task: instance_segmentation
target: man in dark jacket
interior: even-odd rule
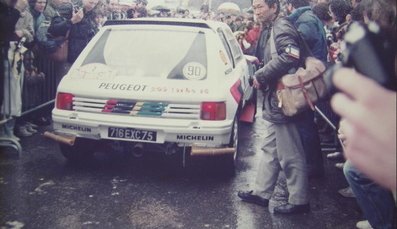
[[[49,34],[55,37],[61,36],[65,36],[66,32],[69,31],[68,40],[69,38],[68,57],[68,63],[73,64],[74,62],[88,43],[97,32],[98,28],[95,18],[96,17],[94,9],[100,0],[82,0],[82,6],[81,8],[75,5],[73,6],[68,3],[62,5],[60,11],[64,12],[59,12],[61,16],[53,18],[50,26],[48,30]]]
[[[291,71],[295,71],[300,66],[302,62],[300,55],[301,43],[300,45],[298,33],[292,24],[284,18],[277,18],[280,10],[280,4],[278,0],[254,0],[253,5],[254,13],[257,20],[262,22],[263,30],[259,42],[257,50],[258,57],[265,65],[254,74],[254,87],[262,89],[264,97],[262,114],[265,121],[267,131],[262,150],[264,154],[260,162],[254,190],[245,192],[239,192],[238,196],[244,201],[264,206],[268,206],[269,200],[273,193],[279,174],[282,169],[285,174],[289,193],[290,193],[288,203],[275,208],[273,212],[282,214],[303,213],[310,211],[308,195],[308,182],[305,158],[299,134],[297,130],[295,118],[286,117],[278,106],[278,101],[276,93],[278,80],[284,75]],[[274,49],[270,47],[274,45]]]
[[[327,49],[326,36],[323,23],[321,21],[313,12],[310,6],[310,0],[287,0],[287,9],[290,14],[288,18],[294,25],[308,46],[313,56],[322,61],[327,63]]]
[[[315,57],[325,63],[327,62],[327,47],[326,36],[323,23],[321,21],[313,12],[309,4],[309,0],[287,0],[287,11],[291,14],[287,17],[294,25],[309,49],[307,54]],[[308,168],[308,173],[310,177],[322,177],[324,173],[324,169],[318,129],[314,120],[314,112],[309,109],[301,115],[302,117],[297,124],[298,130],[301,137],[306,157]],[[326,104],[322,104],[322,108],[326,106]]]
[[[83,11],[83,17],[81,21],[77,23],[72,26],[70,31],[69,38],[68,63],[73,63],[92,38],[98,31],[98,26],[95,19],[96,15],[94,9],[100,0],[82,0],[82,9],[79,9],[79,11]]]

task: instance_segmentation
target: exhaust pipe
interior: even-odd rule
[[[198,147],[192,146],[191,151],[191,156],[213,156],[220,155],[231,154],[235,153],[236,148],[216,148]]]
[[[141,143],[137,143],[133,146],[132,150],[132,154],[135,158],[139,158],[143,157],[144,153],[143,151],[144,149],[144,145]]]
[[[71,146],[73,146],[75,141],[76,137],[71,137],[60,135],[47,131],[42,134],[46,137],[61,143]]]

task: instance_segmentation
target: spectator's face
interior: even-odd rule
[[[44,12],[44,10],[46,6],[46,0],[37,0],[35,4],[34,9],[38,12],[42,12],[40,13]]]
[[[100,1],[98,0],[85,0],[81,1],[83,2],[83,8],[84,8],[86,12],[88,12],[94,9],[98,3]]]
[[[24,12],[28,6],[28,1],[26,0],[18,0],[15,6],[15,8],[21,12]]]
[[[292,13],[293,11],[293,7],[291,3],[287,3],[285,9],[286,7],[286,11],[288,15]]]
[[[256,19],[257,20],[265,24],[266,24],[272,21],[274,18],[276,14],[277,6],[275,5],[271,7],[270,7],[262,0],[254,0],[252,6],[254,11],[254,15]]]
[[[118,0],[110,0],[108,7],[110,12],[115,12],[119,11],[119,5]]]

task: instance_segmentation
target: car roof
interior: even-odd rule
[[[227,25],[224,23],[216,21],[208,21],[200,19],[196,19],[174,18],[135,18],[137,19],[117,20],[109,20],[105,22],[104,26],[121,25],[166,25],[191,27],[204,28],[208,28],[214,30],[215,30],[220,27],[225,28]]]

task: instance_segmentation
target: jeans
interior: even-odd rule
[[[394,201],[391,192],[384,189],[369,179],[363,174],[359,171],[347,160],[344,166],[344,173],[346,178],[356,197],[358,203],[366,218],[374,229],[389,229],[393,228],[393,219],[395,207],[394,206]]]

